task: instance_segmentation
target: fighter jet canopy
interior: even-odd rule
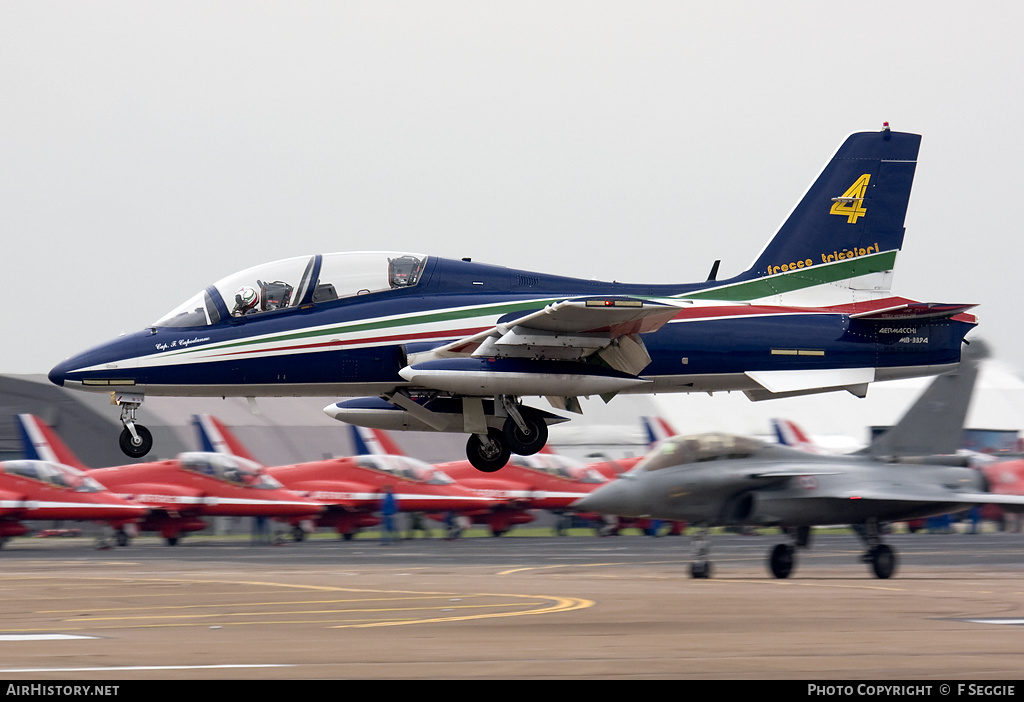
[[[414,286],[419,282],[427,257],[422,255],[391,252],[344,252],[303,256],[266,263],[229,275],[193,296],[157,321],[153,327],[199,327],[215,324],[231,315],[235,317],[290,309],[307,304],[328,302],[343,298]]]
[[[671,437],[660,442],[654,450],[638,463],[630,472],[648,472],[681,465],[728,459],[746,458],[757,453],[766,447],[766,443],[753,438],[735,435],[718,433],[707,433],[694,435]]]
[[[59,487],[68,488],[76,492],[92,493],[106,490],[100,483],[73,467],[48,461],[36,460],[15,460],[0,463],[0,470],[7,474],[35,480]]]
[[[261,489],[282,489],[283,487],[278,481],[266,473],[261,466],[253,461],[237,456],[204,452],[188,452],[179,454],[178,461],[185,470],[197,473],[238,486]]]
[[[435,485],[448,485],[454,483],[454,479],[427,463],[410,457],[395,455],[364,455],[356,457],[356,464],[361,467],[383,472],[425,483]]]

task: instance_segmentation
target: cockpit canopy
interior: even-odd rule
[[[102,485],[79,470],[70,466],[39,460],[13,460],[1,464],[4,473],[34,480],[58,487],[70,489],[76,492],[93,493],[105,490]]]
[[[245,316],[413,286],[419,283],[427,258],[423,255],[389,252],[345,252],[292,258],[259,265],[228,276],[195,295],[156,322],[155,327],[194,327],[215,324],[227,316]]]
[[[590,484],[604,483],[608,480],[598,472],[591,468],[572,459],[554,454],[539,453],[529,456],[511,455],[510,464],[543,472],[557,477]]]
[[[455,482],[453,478],[429,464],[409,457],[390,455],[364,455],[356,457],[356,464],[361,467],[383,472],[432,485],[448,485]]]
[[[236,486],[260,489],[279,489],[283,487],[277,480],[265,473],[260,465],[250,460],[231,455],[200,452],[187,452],[179,455],[178,460],[185,470],[207,476]]]
[[[700,463],[718,460],[746,458],[755,454],[765,447],[764,443],[754,438],[720,433],[707,433],[694,435],[672,437],[664,440],[658,444],[657,448],[640,461],[630,472],[648,472],[681,465]]]

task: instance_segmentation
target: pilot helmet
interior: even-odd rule
[[[255,309],[259,302],[259,294],[257,290],[250,286],[243,286],[235,293],[235,310],[239,312],[244,313]]]

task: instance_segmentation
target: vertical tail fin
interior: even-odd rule
[[[789,420],[773,419],[772,421],[776,436],[779,444],[798,449],[808,453],[823,453],[823,450],[808,437],[801,427]]]
[[[18,414],[17,419],[25,457],[32,460],[44,460],[71,466],[83,470],[88,469],[57,435],[55,431],[39,418],[29,414]]]
[[[760,300],[805,304],[843,304],[859,297],[888,292],[897,251],[903,247],[904,225],[921,139],[920,135],[890,131],[887,126],[880,132],[858,132],[848,137],[747,271],[732,279],[714,284],[689,297],[731,300]]]
[[[232,455],[247,459],[259,463],[259,462],[226,426],[216,418],[210,415],[193,415],[193,422],[197,430],[200,445],[202,451]]]
[[[658,442],[662,440],[676,435],[677,433],[673,427],[665,420],[659,417],[641,416],[641,422],[648,440],[648,446],[652,447]]]
[[[976,340],[963,350],[961,363],[956,371],[936,377],[903,416],[896,425],[878,437],[862,452],[872,456],[919,456],[955,454],[960,448],[966,416],[971,400],[981,361],[988,356],[988,350],[980,340]]]
[[[350,435],[356,455],[390,455],[401,456],[405,454],[385,431],[353,425],[349,425]]]

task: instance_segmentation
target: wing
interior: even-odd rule
[[[822,496],[832,498],[858,500],[868,500],[876,502],[904,503],[915,502],[926,504],[950,504],[971,505],[998,504],[1010,511],[1019,512],[1024,511],[1024,495],[1011,495],[981,492],[964,492],[937,488],[933,490],[903,486],[897,486],[890,490],[874,488],[862,489],[851,489]]]
[[[513,319],[503,319],[493,328],[422,353],[410,354],[409,363],[411,367],[430,361],[468,356],[481,358],[505,357],[541,360],[583,360],[596,353],[612,368],[634,376],[651,362],[639,335],[656,331],[678,314],[683,303],[616,297],[566,299]]]

